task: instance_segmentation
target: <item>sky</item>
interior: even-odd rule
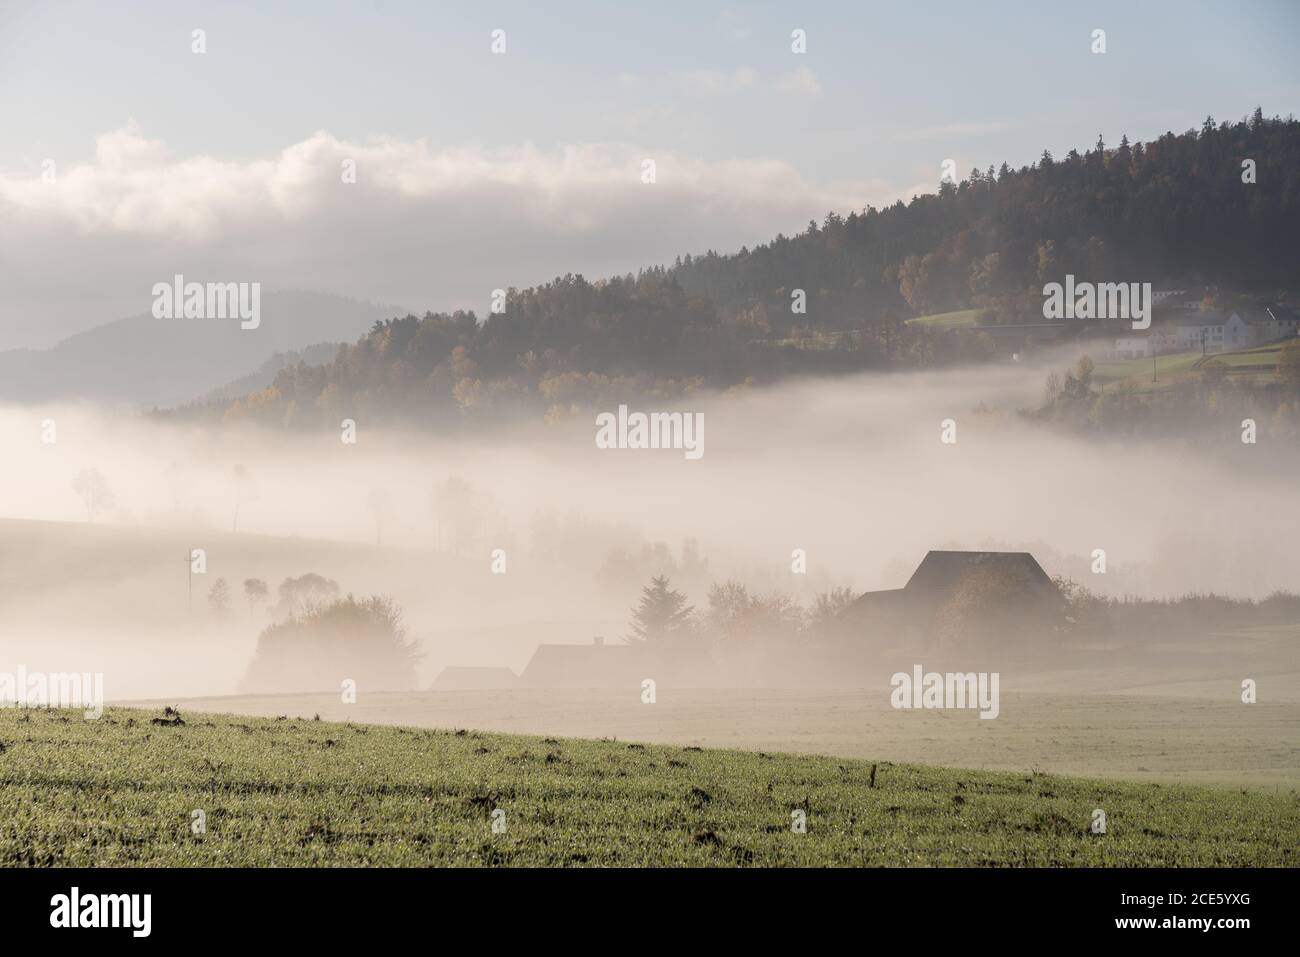
[[[962,172],[1069,150],[1197,127],[1206,115],[1235,120],[1260,105],[1268,115],[1294,113],[1300,100],[1300,5],[1293,2],[994,3],[575,3],[221,2],[28,3],[0,2],[0,348],[47,347],[73,332],[150,309],[152,284],[178,273],[197,281],[257,281],[269,288],[333,292],[410,309],[487,308],[493,288],[530,285],[570,271],[599,278],[714,248],[726,252],[800,230],[809,220],[934,190],[946,158]],[[805,31],[806,53],[791,50],[794,30]],[[1091,52],[1097,29],[1105,30],[1106,53]],[[493,30],[504,31],[505,53],[492,52]],[[206,52],[194,53],[193,31],[202,29]],[[646,159],[655,161],[655,181],[642,182]],[[342,181],[346,161],[355,163],[356,182]]]

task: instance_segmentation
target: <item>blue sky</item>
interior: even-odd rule
[[[489,275],[468,275],[469,264],[453,262],[425,282],[391,264],[414,241],[440,261],[492,251],[500,282],[525,286],[567,269],[596,275],[669,259],[678,252],[727,249],[793,230],[832,207],[842,210],[885,203],[935,186],[941,162],[952,157],[963,176],[972,166],[1031,163],[1045,147],[1059,153],[1093,144],[1099,132],[1111,143],[1197,127],[1205,115],[1240,118],[1259,104],[1270,114],[1288,114],[1300,103],[1300,3],[0,3],[0,215],[13,203],[65,256],[99,258],[103,284],[86,286],[104,311],[128,309],[136,293],[110,289],[104,248],[69,246],[55,220],[75,223],[78,233],[112,231],[154,272],[171,267],[156,253],[178,202],[202,203],[180,223],[198,263],[212,268],[246,268],[220,248],[247,244],[250,232],[277,253],[266,261],[270,281],[367,296],[419,308],[475,304]],[[421,144],[426,160],[414,188],[410,166],[384,167],[378,151],[372,180],[399,191],[366,194],[366,208],[412,224],[412,234],[385,262],[340,269],[274,261],[286,245],[303,242],[291,232],[244,221],[239,236],[220,227],[252,214],[231,204],[283,151],[326,133],[330,139],[306,151],[332,158],[370,143]],[[640,157],[673,157],[645,220],[624,209],[624,232],[604,227],[596,204],[619,206],[619,197],[593,190],[589,210],[581,177]],[[87,297],[31,275],[32,254],[21,261],[24,288],[0,304],[0,347],[20,321],[43,342],[79,315]],[[520,197],[532,208],[538,231],[527,239],[475,227],[469,207],[431,207],[430,192],[448,201],[448,184],[461,184],[483,221],[505,221]],[[140,211],[162,194],[164,164],[192,164],[168,208]],[[53,159],[64,178],[56,201],[23,185]],[[281,205],[282,226],[320,203],[268,186]],[[481,183],[474,176],[506,151],[536,151]],[[494,210],[502,179],[525,182],[539,198],[515,196]],[[602,158],[569,163],[565,150],[598,145]],[[547,241],[546,210],[561,210],[564,233]],[[126,130],[132,140],[104,154],[99,138]],[[488,50],[492,29],[505,29],[507,53],[496,57]],[[435,235],[437,216],[462,230],[457,242]],[[207,54],[190,52],[190,30],[207,31]],[[795,28],[807,31],[807,53],[796,55],[789,42]],[[1092,54],[1090,33],[1105,29],[1108,52]],[[19,267],[0,235],[0,269]]]
[[[323,128],[352,139],[380,133],[447,145],[627,139],[713,158],[764,155],[786,159],[814,178],[848,177],[864,165],[902,187],[927,174],[939,153],[967,157],[960,165],[1030,161],[1045,146],[1061,151],[1125,132],[1136,139],[1197,125],[1207,112],[1233,119],[1261,103],[1268,112],[1288,113],[1300,100],[1300,6],[1292,2],[994,3],[651,3],[210,3],[5,3],[0,3],[0,114],[7,119],[0,160],[8,168],[43,156],[88,157],[96,135],[131,118],[181,152],[207,152],[238,158],[262,154]],[[760,79],[800,67],[810,69],[824,92],[816,98],[777,97],[761,84],[703,94],[679,77],[692,72],[754,70]],[[202,59],[189,53],[189,32],[206,28],[210,52]],[[791,28],[807,30],[808,54],[798,58],[788,49]],[[1108,52],[1102,57],[1088,52],[1093,28],[1107,29]],[[507,55],[488,54],[489,32],[507,30]]]

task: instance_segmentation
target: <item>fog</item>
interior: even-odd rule
[[[282,578],[314,572],[338,581],[342,593],[389,595],[403,610],[409,635],[421,644],[420,688],[449,663],[522,668],[538,642],[620,641],[630,612],[650,574],[665,570],[699,608],[710,582],[732,577],[763,591],[780,589],[804,601],[837,585],[862,590],[901,587],[928,549],[988,547],[1031,550],[1045,568],[1106,594],[1177,595],[1197,591],[1256,597],[1298,584],[1300,512],[1295,505],[1296,450],[1244,445],[1219,448],[1171,440],[1087,440],[1022,419],[1014,410],[1038,404],[1046,374],[1065,360],[1057,357],[1033,364],[803,381],[630,408],[704,413],[704,455],[693,462],[679,450],[598,450],[592,410],[563,421],[450,437],[357,424],[357,442],[346,445],[337,431],[282,433],[249,428],[209,430],[81,406],[8,406],[0,409],[0,440],[7,451],[0,487],[0,659],[46,670],[103,671],[109,699],[235,693],[269,616],[244,602],[242,581],[261,577],[274,593]],[[71,479],[88,467],[103,473],[115,505],[91,523]],[[206,597],[216,578],[227,579],[233,601],[224,621],[213,616]],[[189,576],[190,549],[206,550],[207,573]],[[791,573],[792,550],[807,554],[807,575]],[[1093,550],[1106,550],[1107,574],[1091,573]],[[956,443],[939,441],[945,418],[956,422]],[[469,484],[468,495],[445,492],[452,477]],[[505,573],[493,574],[493,550],[504,552]]]

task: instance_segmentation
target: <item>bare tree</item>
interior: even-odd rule
[[[267,583],[261,579],[250,578],[244,580],[243,585],[244,593],[250,608],[250,616],[254,613],[257,606],[268,598],[269,590]]]
[[[101,473],[96,469],[82,469],[72,480],[72,488],[82,499],[87,512],[88,521],[93,522],[97,515],[114,507],[115,499],[111,489]]]
[[[271,611],[278,617],[290,617],[302,614],[336,600],[340,593],[338,582],[314,573],[307,573],[297,578],[285,578],[278,588],[279,597],[277,606]]]
[[[230,603],[230,590],[224,578],[218,578],[209,591],[208,600],[215,618],[222,621],[228,616]]]

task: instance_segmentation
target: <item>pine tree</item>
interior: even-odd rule
[[[686,595],[671,589],[668,577],[660,575],[652,578],[650,584],[644,587],[637,607],[632,611],[631,634],[627,639],[629,644],[647,643],[657,645],[670,643],[688,633],[694,611],[693,607],[686,604]]]

